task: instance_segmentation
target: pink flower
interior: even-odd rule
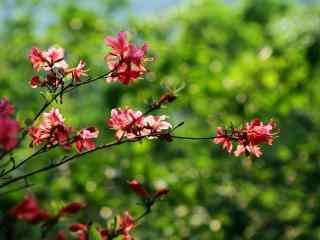
[[[257,157],[260,157],[262,154],[261,148],[257,145],[253,145],[249,144],[250,145],[245,145],[241,143],[238,143],[236,150],[234,151],[234,155],[238,157],[239,156],[243,154],[250,155],[248,154],[252,154]]]
[[[130,234],[130,232],[135,226],[135,225],[134,221],[132,217],[129,213],[130,212],[125,212],[120,218],[120,230],[123,235],[123,240],[133,240],[133,238]]]
[[[32,139],[31,146],[40,144],[44,143],[49,144],[50,147],[54,145],[59,144],[67,148],[69,147],[67,142],[69,139],[69,135],[72,131],[71,127],[66,127],[64,123],[64,118],[60,113],[58,109],[53,109],[47,113],[43,113],[43,120],[39,127],[34,127],[29,129],[28,132],[29,135]]]
[[[0,148],[2,148],[7,151],[13,149],[17,144],[17,136],[19,132],[20,128],[18,122],[7,117],[2,118],[1,116],[0,119]]]
[[[106,45],[112,48],[112,51],[105,56],[105,59],[109,68],[113,72],[107,76],[106,81],[109,82],[118,81],[126,85],[130,83],[135,81],[147,72],[147,70],[144,65],[144,63],[151,60],[145,57],[148,47],[145,43],[141,48],[137,47],[133,44],[127,41],[125,32],[119,32],[117,38],[111,37],[106,37],[105,41]]]
[[[32,64],[33,64],[33,68],[37,71],[43,70],[45,71],[49,71],[53,69],[54,67],[56,68],[60,68],[65,69],[68,67],[64,59],[64,49],[62,48],[54,48],[52,47],[47,50],[49,51],[41,51],[40,49],[36,48],[32,48],[29,54],[29,58]]]
[[[125,137],[128,139],[132,139],[136,137],[141,135],[140,133],[144,126],[142,112],[138,111],[134,111],[128,108],[123,109],[119,108],[117,109],[112,109],[111,114],[111,119],[108,120],[107,123],[112,129],[116,130],[116,135],[115,133],[116,138],[118,141]]]
[[[226,130],[221,128],[222,127],[217,127],[216,130],[216,135],[213,139],[213,142],[216,144],[220,144],[222,145],[222,149],[226,149],[230,154],[231,152],[233,147],[232,143],[232,139],[227,135],[227,131]]]
[[[92,128],[87,128],[80,131],[75,138],[76,148],[78,152],[82,152],[84,150],[91,150],[95,148],[96,146],[96,145],[92,140],[92,139],[97,138],[99,134],[99,130],[97,128],[91,127]]]
[[[14,109],[13,105],[10,104],[7,97],[3,97],[0,101],[0,117],[7,117],[14,113],[15,109]]]
[[[112,48],[112,52],[110,52],[114,55],[121,55],[125,53],[128,49],[129,48],[129,44],[127,40],[126,39],[126,32],[119,32],[117,36],[117,38],[110,36],[106,37],[105,40],[106,45],[110,46]]]
[[[227,131],[228,130],[218,127],[216,136],[212,141],[217,144],[222,144],[223,149],[226,149],[230,154],[232,151],[232,140],[235,140],[237,143],[237,147],[235,151],[234,150],[234,155],[238,157],[243,154],[248,155],[252,155],[258,157],[262,156],[262,151],[259,145],[264,144],[272,145],[274,139],[276,135],[274,132],[276,125],[273,121],[269,121],[266,125],[257,118],[255,118],[250,123],[246,123],[244,127],[239,129],[237,128],[233,128],[229,131],[229,135]]]
[[[141,111],[134,111],[128,108],[123,109],[119,108],[117,109],[112,109],[111,114],[111,118],[107,121],[107,125],[116,131],[115,136],[118,141],[122,139],[122,138],[133,139],[137,137],[142,137],[155,138],[165,130],[167,130],[172,127],[170,123],[165,120],[167,116],[155,116],[151,115],[144,117]]]
[[[164,115],[160,116],[156,116],[150,115],[148,116],[147,116],[143,119],[144,121],[144,128],[143,135],[149,135],[161,133],[165,130],[172,128],[172,125],[168,122],[166,120],[167,117]],[[149,138],[153,138],[152,136]]]
[[[29,58],[29,59],[33,65],[33,67],[36,71],[40,71],[42,67],[43,67],[48,64],[46,57],[45,57],[43,52],[40,49],[36,48],[32,48],[28,56]]]
[[[80,82],[80,77],[83,76],[87,76],[87,71],[89,71],[85,69],[85,64],[83,60],[80,60],[79,65],[78,63],[77,67],[72,70],[72,75],[74,79],[78,82]]]
[[[48,220],[50,217],[49,213],[45,210],[40,209],[36,200],[30,195],[29,195],[25,197],[23,201],[16,206],[10,209],[9,212],[11,215],[19,219],[24,220],[33,224],[35,224],[39,222]]]

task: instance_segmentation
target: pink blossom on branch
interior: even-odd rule
[[[68,144],[69,136],[72,131],[72,128],[65,126],[64,119],[60,113],[58,109],[53,109],[47,113],[43,113],[43,120],[39,127],[33,127],[28,130],[28,134],[32,139],[31,146],[35,145],[39,145],[45,143],[49,145],[47,146],[52,146],[58,144],[68,148]]]
[[[85,63],[83,60],[80,60],[79,64],[73,69],[72,70],[72,75],[76,82],[80,82],[81,80],[80,81],[81,76],[87,76],[87,71],[89,71],[85,68],[85,66],[86,68]]]
[[[222,127],[218,127],[216,130],[216,137],[212,139],[215,144],[220,144],[222,145],[222,149],[226,149],[229,153],[231,152],[233,147],[232,143],[232,139],[227,135],[227,131],[226,130],[221,128]]]
[[[65,60],[64,52],[64,48],[56,48],[50,47],[47,51],[43,51],[37,48],[32,48],[30,52],[28,57],[32,64],[34,69],[39,72],[40,71],[44,71],[45,75],[42,79],[40,76],[33,76],[30,82],[31,88],[44,87],[51,91],[55,91],[58,87],[63,86],[64,82],[64,78],[69,75],[77,82],[81,82],[81,76],[87,76],[87,69],[85,69],[85,64],[82,59],[77,66],[73,68],[68,68],[68,65]]]
[[[272,145],[275,137],[276,137],[276,133],[274,132],[276,128],[276,124],[272,121],[269,121],[266,125],[262,122],[257,117],[250,122],[245,124],[244,128],[233,128],[229,131],[220,127],[217,128],[217,132],[215,137],[213,139],[214,144],[221,144],[223,149],[226,149],[230,154],[232,151],[233,145],[232,141],[235,141],[237,144],[236,150],[233,152],[235,156],[239,156],[243,154],[248,155],[252,155],[258,157],[262,155],[260,144],[265,144]]]
[[[80,131],[75,138],[75,142],[77,151],[80,152],[84,151],[85,150],[91,150],[95,148],[96,146],[95,142],[92,141],[92,139],[97,138],[99,134],[99,130],[97,128],[91,127],[92,128],[87,128]]]
[[[168,122],[166,120],[166,116],[152,116],[154,115],[143,116],[142,112],[138,111],[134,111],[129,108],[123,109],[120,108],[116,109],[112,109],[111,114],[111,118],[107,121],[107,125],[116,131],[115,133],[115,137],[119,142],[122,138],[133,139],[137,137],[144,137],[155,138],[159,134],[171,128],[173,126]]]
[[[54,48],[52,47],[47,50],[49,51],[43,51],[37,48],[32,48],[29,54],[29,59],[33,65],[33,68],[37,71],[43,70],[45,71],[49,71],[53,68],[59,68],[66,69],[68,66],[65,61],[64,58],[64,49],[62,48]]]
[[[131,43],[127,41],[126,32],[119,32],[116,38],[109,36],[105,38],[106,45],[112,48],[111,52],[106,55],[105,58],[108,68],[114,72],[107,76],[106,81],[111,82],[118,81],[126,85],[131,83],[135,81],[140,77],[144,75],[147,71],[146,67],[144,66],[145,62],[153,60],[145,57],[149,46],[145,43],[142,47],[138,47]]]

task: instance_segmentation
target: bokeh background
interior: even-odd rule
[[[102,79],[99,83],[80,88],[66,97],[63,106],[57,105],[65,116],[68,123],[78,128],[91,125],[99,126],[101,133],[100,142],[112,141],[114,133],[104,124],[112,107],[128,105],[135,109],[146,109],[151,100],[157,98],[168,89],[183,87],[176,102],[159,111],[168,115],[174,124],[185,120],[185,125],[176,132],[180,135],[206,136],[214,133],[215,127],[219,125],[240,124],[256,116],[267,122],[271,117],[279,122],[281,133],[273,147],[266,147],[263,156],[258,159],[235,158],[222,151],[210,142],[175,141],[170,144],[158,141],[126,145],[99,152],[77,160],[71,164],[28,179],[36,185],[30,189],[0,196],[0,211],[2,215],[27,192],[33,192],[39,199],[43,207],[55,208],[65,202],[84,199],[90,206],[78,219],[92,219],[104,225],[112,216],[128,209],[137,214],[143,210],[136,205],[137,197],[127,188],[126,181],[135,178],[145,182],[150,188],[166,186],[172,191],[167,199],[158,204],[135,233],[136,239],[320,239],[320,110],[320,1],[270,0],[195,0],[191,1],[177,0],[99,0],[83,1],[62,0],[50,1],[0,0],[0,96],[7,96],[16,105],[17,117],[22,123],[35,113],[43,101],[39,89],[30,89],[28,82],[34,74],[26,56],[32,45],[45,49],[55,44],[65,48],[69,65],[75,65],[81,57],[88,63],[91,75],[97,75],[107,71],[103,59],[108,50],[103,41],[105,35],[114,35],[121,30],[130,32],[131,39],[138,43],[145,41],[150,44],[151,54],[157,58],[147,77],[128,87],[118,84],[106,84]],[[39,230],[19,222],[19,239],[39,239]],[[61,155],[61,151],[51,152],[49,157],[39,157],[21,171],[26,171],[40,167]],[[17,153],[16,158],[31,153],[31,149],[26,148]]]

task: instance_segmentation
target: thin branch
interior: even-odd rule
[[[28,132],[28,128],[33,125],[36,121],[47,108],[60,96],[64,96],[62,95],[69,92],[83,85],[86,85],[93,82],[105,77],[117,70],[117,66],[115,68],[109,71],[108,72],[94,78],[89,78],[85,81],[82,82],[78,84],[75,84],[72,82],[65,87],[63,87],[60,91],[53,95],[53,97],[43,105],[40,109],[36,114],[29,125],[23,131],[21,136],[19,140],[18,139],[17,147],[8,151],[6,151],[0,154],[0,160],[15,150],[22,142],[25,138]]]

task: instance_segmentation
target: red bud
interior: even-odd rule
[[[59,215],[70,214],[74,214],[78,212],[80,210],[86,206],[82,203],[76,202],[72,202],[74,203],[71,203],[64,207],[60,210]]]
[[[154,197],[155,199],[160,198],[163,196],[167,195],[169,193],[169,189],[165,188],[159,190],[155,193]]]
[[[133,180],[128,183],[132,190],[133,189],[136,193],[137,194],[142,197],[145,198],[149,196],[149,194],[142,186],[137,180]]]

